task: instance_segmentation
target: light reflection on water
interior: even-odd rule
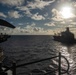
[[[70,66],[69,75],[76,75],[76,65],[75,67],[76,63],[76,45],[70,46],[66,46],[62,45],[59,43],[60,44],[55,46],[57,46],[57,50],[60,52],[61,52],[62,55],[66,57],[69,62]],[[64,63],[65,65],[65,62]]]

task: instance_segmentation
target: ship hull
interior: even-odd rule
[[[55,38],[52,40],[60,42],[64,44],[76,44],[76,39],[66,38],[61,37],[63,36],[52,36]]]
[[[11,37],[10,35],[0,35],[0,43],[7,41],[7,39]]]

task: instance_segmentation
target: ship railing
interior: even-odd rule
[[[45,73],[44,75],[47,75],[55,71],[58,71],[58,75],[65,74],[65,73],[69,74],[69,70],[70,66],[69,62],[66,58],[65,56],[61,55],[60,51],[58,56],[56,56],[52,57],[39,60],[31,62],[18,65],[17,66],[15,61],[13,61],[12,66],[13,67],[2,66],[2,63],[0,62],[0,75],[1,75],[1,74],[4,75],[8,75],[6,73],[9,69],[10,70],[12,71],[12,75],[16,75],[16,69],[20,67],[29,65],[33,64],[44,61],[56,58],[58,57],[58,69],[56,69],[56,70]],[[66,61],[67,65],[67,69],[63,72],[60,70],[62,70],[61,63],[62,65],[61,60],[63,57]],[[6,68],[4,69],[6,70],[2,70],[2,67]],[[5,73],[4,74],[3,74],[1,73]]]

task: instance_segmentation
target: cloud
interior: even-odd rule
[[[62,21],[61,24],[65,24],[65,21]]]
[[[17,6],[16,8],[23,11],[34,9],[38,9],[36,8],[41,9],[45,8],[45,6],[48,6],[56,0],[47,1],[41,0],[34,0],[32,1],[27,1],[27,5]],[[22,0],[20,0],[20,1],[21,1]],[[23,1],[24,3],[24,0]]]
[[[31,34],[36,35],[43,35],[41,34],[46,35],[47,33],[47,31],[43,29],[45,28],[43,28],[34,26],[31,25],[30,27],[28,24],[28,27],[27,25],[25,29]]]
[[[20,35],[43,35],[41,34],[45,35],[48,34],[46,29],[45,31],[44,28],[38,27],[37,27],[35,23],[30,24],[32,25],[26,25],[28,26],[21,28],[23,27],[17,27],[9,32],[11,33],[9,34]]]
[[[76,9],[76,2],[74,2],[76,1],[72,2],[72,4]]]
[[[21,15],[20,15],[18,11],[9,11],[8,14],[9,17],[14,18],[19,18],[23,16]]]
[[[35,20],[45,20],[45,16],[44,18],[43,16],[38,14],[37,12],[36,14],[32,15],[32,17],[31,18]]]
[[[76,25],[76,22],[73,22],[70,24],[75,25]]]
[[[37,20],[44,20],[45,18],[41,15],[37,14],[39,13],[33,14],[32,15],[31,10],[36,9],[40,9],[41,11],[44,7],[45,9],[45,6],[48,6],[56,0],[50,0],[52,1],[48,0],[50,1],[38,0],[35,0],[31,1],[27,1],[27,3],[24,7],[24,4],[23,6],[19,6],[15,8],[17,9],[24,12],[24,14],[32,19]],[[44,16],[48,16],[47,12]]]
[[[0,16],[6,18],[7,17],[4,13],[0,12]]]
[[[0,33],[6,34],[4,33],[8,34],[12,34],[13,29],[6,27],[2,26],[1,28],[0,26]]]
[[[1,34],[4,29],[4,26],[0,26],[0,32]]]
[[[51,19],[55,21],[64,21],[65,20],[64,16],[63,18],[61,12],[63,12],[58,10],[54,8],[53,7],[52,12],[53,14]],[[74,12],[73,13],[72,11],[71,16],[69,19],[75,18],[76,16]],[[72,10],[73,10],[73,9],[72,8]]]
[[[56,0],[49,1],[39,0],[35,0],[32,2],[28,2],[27,8],[28,7],[30,7],[30,9],[34,9],[38,8],[39,9],[43,9],[44,7],[49,5],[55,1]]]
[[[32,14],[29,10],[24,13],[25,14],[29,17],[34,20],[45,20],[45,17],[41,15],[38,13]]]
[[[44,16],[47,17],[48,15],[48,13],[45,13]]]
[[[22,26],[24,24],[22,23],[18,23],[18,25]]]
[[[31,10],[28,10],[23,13],[25,14],[29,17],[33,16],[31,15],[33,14],[29,11]]]
[[[64,20],[61,16],[60,12],[56,9],[52,9],[52,11],[53,15],[51,16],[53,16],[52,19],[52,20],[57,21],[63,21]]]
[[[24,12],[24,14],[28,16],[29,17],[33,14],[31,13],[29,8],[26,6],[22,6],[20,7],[16,7],[16,9],[17,9]]]
[[[43,29],[45,28],[38,27],[37,28],[35,23],[30,24],[32,25],[27,25],[26,27],[20,28],[22,27],[17,27],[14,29],[6,28],[6,27],[1,30],[0,28],[0,31],[2,31],[2,33],[6,33],[12,35],[46,35],[53,34],[53,31],[49,29],[45,30]]]
[[[30,33],[31,34],[39,35],[42,34],[46,34],[47,32],[48,31],[44,30],[45,29],[41,27],[37,27],[35,23],[30,24],[32,25],[27,25],[24,29]]]
[[[54,26],[56,25],[52,22],[48,22],[50,23],[46,23],[43,25],[50,26]]]
[[[45,20],[45,17],[41,15],[38,14],[40,13],[32,14],[28,8],[26,7],[22,8],[24,9],[19,8],[24,11],[24,14],[31,18],[31,19],[36,20]],[[27,11],[25,11],[25,10],[26,10]]]
[[[14,35],[25,35],[30,34],[30,30],[24,29],[26,28],[16,27],[14,30],[13,29],[11,34]]]
[[[18,10],[25,11],[30,9],[26,6],[17,6],[16,9],[20,9]]]
[[[18,6],[24,4],[24,1],[26,0],[0,0],[0,3],[7,5],[14,6]]]
[[[15,28],[12,34],[17,35],[22,35],[33,34],[33,28],[35,27],[35,23],[30,24],[32,25],[27,25],[27,26],[22,28],[19,26]]]

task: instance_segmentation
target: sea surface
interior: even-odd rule
[[[4,56],[9,58],[11,61],[15,61],[16,63],[16,65],[21,65],[19,64],[27,63],[43,59],[51,57],[58,56],[60,51],[61,53],[61,55],[65,56],[69,62],[70,66],[69,72],[62,75],[76,75],[76,45],[68,46],[64,45],[59,42],[54,41],[52,36],[50,35],[14,35],[10,37],[6,42],[0,43],[0,47],[1,47],[4,53]],[[42,73],[40,74],[39,70],[40,71],[41,71],[45,73],[58,69],[58,58],[54,58],[56,59],[48,60],[44,61],[33,64],[28,65],[20,67],[16,69],[17,75],[44,75]],[[62,58],[62,69],[64,69],[63,71],[67,69],[67,64],[65,60],[65,59]],[[58,75],[58,71],[56,71],[54,72],[52,74],[52,72],[46,75]],[[4,63],[8,63],[7,61]]]

